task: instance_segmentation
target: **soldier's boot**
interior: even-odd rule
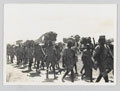
[[[77,73],[74,73],[78,75],[77,69],[77,65],[75,63],[75,72]]]
[[[55,79],[59,78],[56,76],[55,67],[53,67],[54,79]]]
[[[109,82],[108,75],[104,77],[105,82]]]
[[[29,63],[28,68],[29,71],[32,71],[31,67],[32,65],[33,64]]]
[[[74,82],[74,72],[75,71],[71,70],[71,81]]]
[[[81,80],[83,80],[85,78],[85,74],[84,72],[81,76]]]
[[[46,74],[46,79],[49,79],[48,74],[48,69],[47,67]]]
[[[93,82],[92,73],[92,69],[90,69],[90,82]]]
[[[39,62],[38,61],[36,71],[37,73],[41,73],[41,70],[39,66]]]
[[[97,79],[96,82],[99,82],[101,80],[102,76],[102,74],[100,74]]]
[[[62,82],[65,82],[64,79],[69,72],[68,69],[67,71],[62,78]]]

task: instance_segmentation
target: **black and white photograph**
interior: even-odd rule
[[[4,51],[3,70],[4,84],[7,85],[116,85],[116,62],[117,28],[117,4],[21,4],[17,4],[4,4]]]

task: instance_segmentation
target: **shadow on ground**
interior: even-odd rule
[[[44,79],[46,80],[42,81],[43,82],[54,82],[55,79]]]
[[[39,73],[33,72],[35,73],[30,73],[29,77],[41,77],[40,73]]]

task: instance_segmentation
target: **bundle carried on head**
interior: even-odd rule
[[[17,40],[16,43],[18,45],[22,45],[20,44],[24,41],[22,40]]]
[[[24,44],[24,46],[31,47],[33,47],[35,43],[33,40],[27,40]]]
[[[52,41],[56,41],[57,34],[56,33],[51,31],[52,32],[48,32],[44,34],[44,41],[49,41],[47,40]]]
[[[63,38],[63,42],[65,43],[72,42],[73,45],[72,46],[76,45],[75,44],[75,39],[71,37],[69,38]]]
[[[82,37],[80,43],[82,44],[86,44],[91,42],[91,38],[89,37]]]
[[[56,41],[57,35],[55,32],[49,31],[51,32],[48,32],[42,35],[39,39],[35,40],[35,42],[40,43],[46,43],[50,41]]]

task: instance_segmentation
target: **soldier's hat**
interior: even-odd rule
[[[99,36],[99,38],[98,42],[101,43],[105,43],[106,41],[105,35],[101,35],[103,36]]]

